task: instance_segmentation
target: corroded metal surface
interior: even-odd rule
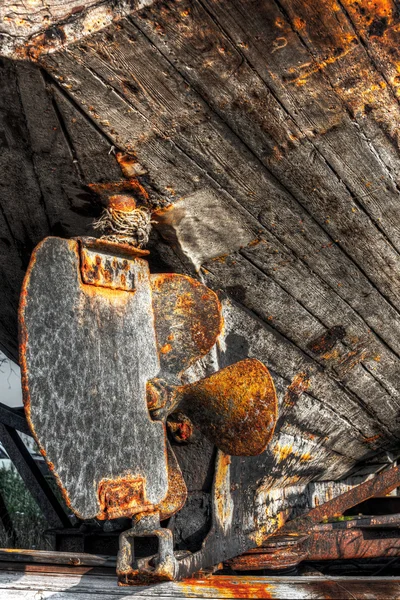
[[[231,455],[250,456],[260,454],[264,451],[273,434],[277,416],[277,399],[274,385],[267,368],[257,359],[247,359],[225,368],[205,379],[178,389],[177,396],[180,407],[214,444],[226,453]]]
[[[50,467],[54,473],[70,508],[80,517],[106,519],[135,517],[132,529],[122,534],[117,571],[127,584],[139,579],[153,580],[183,578],[205,566],[210,567],[254,544],[254,537],[231,536],[235,506],[232,494],[231,455],[250,456],[262,453],[272,436],[277,418],[277,397],[272,379],[266,367],[256,359],[242,360],[198,381],[181,385],[181,376],[193,363],[211,351],[223,328],[221,306],[215,293],[190,277],[174,274],[150,275],[141,250],[107,241],[82,238],[70,241],[48,237],[34,252],[21,295],[21,357],[24,381],[24,400],[29,424]],[[214,481],[213,525],[202,550],[188,556],[174,556],[171,532],[160,527],[160,519],[167,519],[182,508],[187,496],[187,488],[173,450],[165,437],[165,422],[170,413],[168,428],[179,442],[188,441],[196,426],[219,448]],[[158,555],[134,564],[129,538],[158,536],[160,544]],[[269,526],[273,532],[281,524],[278,518]],[[221,534],[228,544],[218,543]]]
[[[284,528],[285,532],[307,531],[311,526],[320,522],[324,519],[343,514],[347,509],[351,508],[365,500],[379,494],[382,495],[388,494],[400,485],[400,467],[395,466],[378,474],[361,484],[323,504],[314,508],[305,515],[297,518],[287,523]]]
[[[155,327],[160,356],[161,371],[176,375],[187,369],[190,365],[210,351],[222,330],[223,324],[220,303],[215,293],[199,282],[184,275],[166,273],[151,275],[151,285],[154,309],[156,316]]]
[[[158,512],[146,515],[138,515],[133,521],[133,528],[124,532],[120,535],[120,547],[117,559],[117,570],[120,585],[128,585],[132,583],[151,581],[164,581],[173,580],[177,574],[177,561],[174,555],[173,546],[173,536],[171,530],[161,527],[160,522],[160,515]],[[148,537],[153,536],[157,537],[159,545],[158,555],[151,560],[147,558],[134,561],[130,539],[137,537]]]
[[[315,525],[309,533],[285,535],[275,534],[262,547],[248,551],[242,555],[228,561],[229,567],[239,571],[270,569],[281,569],[297,565],[303,561],[324,561],[395,557],[400,556],[400,514],[372,517],[361,517],[330,523]]]
[[[307,559],[312,561],[346,559],[359,559],[393,557],[400,557],[400,532],[399,528],[400,520],[398,515],[398,521],[390,527],[388,524],[381,527],[377,526],[372,526],[356,527],[349,529],[332,529],[328,530],[324,529],[313,531],[306,545],[306,551]]]
[[[303,548],[302,543],[309,538],[308,534],[300,534],[282,535],[278,533],[272,536],[260,547],[252,549],[241,555],[234,558],[226,563],[233,569],[239,571],[245,571],[267,569],[283,569],[295,566],[308,557],[307,551]]]
[[[84,245],[86,249],[105,253],[111,255],[116,255],[120,257],[144,257],[149,255],[149,251],[145,249],[141,249],[131,245],[112,242],[107,240],[89,237],[83,238],[75,238],[79,241],[84,239]]]
[[[57,478],[69,506],[82,518],[97,517],[101,519],[133,514],[139,510],[150,510],[165,498],[167,491],[167,461],[163,423],[151,421],[147,408],[145,393],[146,381],[157,374],[159,369],[147,262],[139,258],[127,259],[128,271],[134,276],[126,281],[134,285],[130,292],[86,284],[81,279],[79,246],[77,242],[48,237],[35,251],[24,284],[21,300],[21,360],[23,376],[25,409],[29,423],[42,452]],[[145,437],[152,452],[137,442]],[[131,364],[135,365],[135,377],[131,376]],[[101,261],[107,261],[108,257],[102,254]]]
[[[98,251],[83,247],[81,250],[81,273],[83,283],[114,289],[123,290],[128,292],[135,289],[135,270],[132,263],[134,261],[129,261],[125,258],[101,254]]]
[[[190,420],[185,414],[180,411],[174,411],[167,419],[167,426],[170,433],[174,440],[179,443],[185,443],[189,441],[193,434],[194,429],[193,424]]]
[[[184,506],[187,498],[187,487],[177,460],[169,442],[167,440],[168,472],[168,491],[167,495],[161,503],[156,507],[159,512],[161,521],[167,519],[173,515]]]

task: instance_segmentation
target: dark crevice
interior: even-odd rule
[[[6,213],[5,212],[1,202],[0,203],[0,212],[4,220],[4,222],[7,228],[11,238],[12,242],[14,245],[18,254],[18,248],[15,244],[15,236],[12,229],[8,218]]]
[[[76,168],[77,173],[81,182],[84,182],[84,178],[83,174],[77,155],[74,145],[73,141],[69,133],[63,116],[61,112],[53,94],[52,99],[52,106],[58,121],[65,140],[67,146],[71,156],[72,162]]]
[[[48,209],[41,185],[41,178],[37,170],[35,162],[35,156],[32,147],[33,147],[29,125],[28,119],[22,97],[20,86],[20,74],[17,68],[16,73],[16,87],[21,108],[21,113],[23,116],[26,132],[29,139],[29,150],[32,168],[34,173],[39,192],[39,202],[44,212],[45,217],[49,231],[52,229],[52,225],[49,214]]]

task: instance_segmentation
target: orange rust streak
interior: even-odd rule
[[[82,289],[86,295],[97,299],[101,297],[105,299],[112,303],[121,305],[127,303],[129,299],[129,294],[123,291],[105,287],[103,286],[99,286],[80,283]]]
[[[278,445],[274,447],[273,452],[278,455],[278,461],[281,462],[287,459],[290,454],[291,454],[293,450],[293,446],[291,445],[286,445],[282,447]]]
[[[116,210],[128,212],[133,211],[136,207],[136,203],[133,197],[129,195],[123,194],[116,194],[109,197],[108,202],[108,206],[110,210]]]
[[[124,176],[128,179],[130,179],[139,175],[143,175],[147,172],[139,162],[135,155],[131,153],[117,152],[115,156]]]
[[[286,409],[293,407],[297,401],[301,394],[307,391],[310,385],[310,379],[306,372],[299,372],[293,379],[291,383],[288,387],[285,396],[284,401],[284,405]]]
[[[233,508],[230,496],[230,472],[231,456],[220,452],[217,459],[214,478],[215,498],[214,498],[217,517],[220,525],[229,524],[232,518],[232,512]]]
[[[331,360],[333,361],[339,358],[340,357],[340,353],[339,350],[335,349],[332,350],[322,355],[322,358],[325,360]]]
[[[121,194],[123,192],[133,192],[137,194],[142,201],[147,201],[149,197],[147,192],[143,186],[139,182],[137,178],[132,178],[124,180],[115,182],[99,183],[91,183],[87,186],[96,193],[102,196],[108,196],[117,194]]]
[[[370,437],[366,437],[365,436],[364,441],[368,443],[373,442],[380,438],[381,436],[381,434],[378,434]]]
[[[300,457],[300,461],[307,462],[313,459],[310,453],[308,451],[307,453],[303,453]]]
[[[304,85],[311,76],[316,73],[326,68],[327,66],[336,62],[347,55],[349,53],[355,50],[355,49],[358,46],[352,45],[340,54],[336,56],[332,56],[320,62],[308,63],[299,67],[299,70],[312,64],[311,68],[310,68],[301,73],[295,78],[290,80],[290,84]],[[353,35],[350,40],[357,39]]]
[[[241,577],[232,578],[228,576],[212,576],[205,579],[188,579],[177,584],[182,592],[184,596],[197,596],[201,595],[203,591],[207,590],[207,596],[212,593],[214,598],[248,598],[271,599],[274,597],[273,593],[274,589],[273,585],[265,583],[253,583],[249,578]]]

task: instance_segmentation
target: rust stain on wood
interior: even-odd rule
[[[324,354],[332,350],[335,345],[337,341],[342,341],[346,334],[345,328],[341,325],[337,325],[330,328],[320,336],[308,343],[308,347],[314,354],[319,355]]]
[[[298,400],[302,393],[306,392],[310,386],[311,381],[309,375],[305,372],[299,372],[293,379],[291,383],[287,388],[284,399],[284,410],[291,408],[296,404]]]
[[[178,584],[180,589],[185,595],[189,595],[195,597],[199,591],[199,584],[204,583],[207,585],[208,593],[212,593],[215,597],[230,598],[249,598],[272,599],[274,596],[274,586],[269,584],[251,583],[245,578],[232,578],[225,576],[211,576],[204,580],[194,579],[187,579],[183,582]]]

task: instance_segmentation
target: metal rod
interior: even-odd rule
[[[0,422],[27,435],[32,436],[29,426],[24,415],[19,413],[16,409],[13,409],[0,402]]]
[[[70,527],[71,523],[58,500],[17,432],[11,427],[0,423],[0,439],[6,451],[30,492],[36,501],[45,518],[52,527]]]
[[[321,522],[324,518],[328,518],[337,515],[341,515],[348,509],[378,494],[387,494],[394,489],[400,486],[400,467],[395,466],[389,469],[376,475],[372,478],[329,501],[309,511],[306,515],[300,516],[286,523],[284,527],[280,530],[280,533],[298,531],[305,531],[309,530],[311,526]]]

